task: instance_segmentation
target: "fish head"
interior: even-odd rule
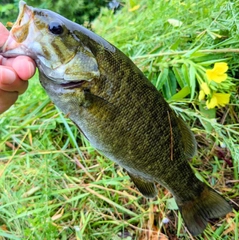
[[[97,62],[93,54],[89,48],[84,45],[79,37],[76,33],[76,26],[79,26],[58,14],[49,10],[35,8],[27,5],[24,1],[19,1],[19,14],[17,19],[11,30],[8,38],[1,50],[1,54],[6,57],[15,57],[21,55],[25,55],[30,57],[35,60],[40,72],[44,74],[46,78],[61,84],[65,84],[75,82],[92,80],[100,75]]]

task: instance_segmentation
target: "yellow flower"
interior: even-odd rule
[[[200,90],[199,95],[199,101],[200,101],[204,100],[205,96],[205,94],[203,90]]]
[[[210,94],[210,89],[207,83],[203,82],[200,86],[202,90],[203,90],[206,95]]]
[[[205,99],[205,95],[209,95],[210,93],[210,89],[207,83],[205,82],[203,82],[200,86],[201,89],[199,93],[199,101],[201,101]]]
[[[227,63],[223,62],[219,62],[214,64],[214,68],[212,69],[206,70],[206,75],[208,79],[208,80],[218,82],[216,83],[221,83],[221,82],[226,80],[227,78],[227,76],[226,71],[228,70],[228,66]]]
[[[216,106],[220,107],[224,107],[225,105],[229,103],[230,98],[230,94],[220,93],[213,93],[212,97],[211,98],[211,99],[206,101],[207,108],[210,109],[215,108]]]

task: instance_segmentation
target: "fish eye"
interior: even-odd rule
[[[56,22],[51,22],[48,26],[49,31],[54,34],[57,35],[59,35],[63,33],[64,31],[64,30],[61,24]]]

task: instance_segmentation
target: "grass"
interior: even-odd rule
[[[0,186],[1,190],[0,209],[0,238],[5,239],[110,239],[114,240],[129,239],[194,239],[187,231],[171,194],[165,189],[159,186],[158,198],[150,201],[143,198],[120,167],[96,152],[78,131],[75,126],[58,111],[50,101],[38,81],[37,75],[30,82],[29,91],[22,95],[14,106],[1,116],[0,151]],[[190,163],[198,178],[206,182],[229,199],[235,210],[224,218],[212,220],[204,233],[195,239],[238,239],[239,179],[238,175],[239,169],[239,102],[238,91],[239,87],[238,56],[239,43],[238,38],[239,25],[238,20],[239,1],[230,2],[223,0],[216,1],[208,0],[198,1],[145,1],[141,0],[139,9],[128,11],[138,5],[130,0],[123,9],[115,14],[104,8],[92,25],[93,30],[114,44],[132,58],[161,92],[173,108],[190,126],[196,137],[198,144],[198,153]],[[226,61],[229,67],[228,74],[233,85],[230,89],[231,93],[230,104],[220,109],[206,110],[198,100],[199,86],[197,79],[191,72],[200,73],[199,66],[211,68],[214,63],[221,60]],[[176,19],[183,23],[181,27],[175,27],[169,23],[167,19]],[[176,95],[183,87],[188,87],[187,95]],[[187,81],[180,84],[180,76]]]

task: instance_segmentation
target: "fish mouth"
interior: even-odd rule
[[[35,57],[32,51],[29,50],[27,46],[23,43],[27,38],[30,24],[33,18],[33,8],[29,6],[28,7],[24,1],[20,1],[19,4],[19,12],[18,17],[11,30],[7,40],[0,50],[2,56],[7,57],[14,57],[22,55],[28,56],[33,58],[34,59]]]
[[[87,80],[81,80],[77,82],[71,82],[59,84],[65,89],[72,89],[81,87],[86,81]]]
[[[10,49],[10,46],[9,49],[0,49],[0,53],[3,57],[7,58],[11,58],[21,56],[28,56],[35,60],[35,54],[26,47],[24,45],[20,45],[20,43],[18,48],[17,44],[18,45],[15,41],[10,35],[8,39],[9,40],[7,40],[9,44],[13,45],[17,48]]]

